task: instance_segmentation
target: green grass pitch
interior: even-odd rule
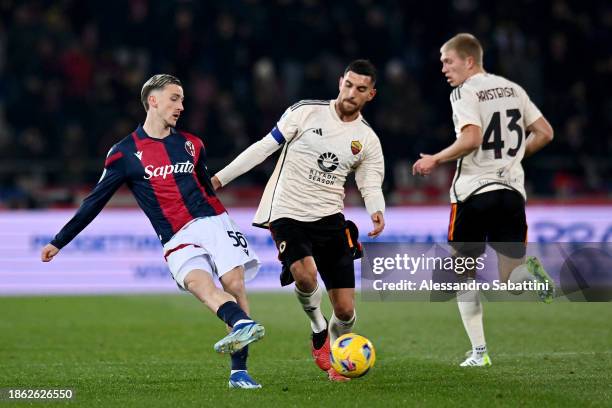
[[[471,406],[612,406],[612,308],[609,303],[485,303],[485,326],[493,367],[481,369],[462,369],[457,366],[469,345],[454,303],[376,302],[358,302],[358,319],[355,331],[370,338],[377,350],[377,364],[368,375],[345,384],[330,383],[311,360],[309,352],[309,326],[293,295],[285,293],[255,293],[250,296],[253,315],[266,326],[266,338],[251,347],[249,372],[265,386],[260,390],[228,390],[229,357],[215,354],[211,346],[224,334],[224,325],[190,295],[0,298],[0,388],[74,388],[76,396],[72,402],[0,402],[0,408],[5,406],[170,407],[194,406],[273,407],[300,406],[314,407]]]

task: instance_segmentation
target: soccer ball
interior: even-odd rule
[[[344,376],[352,378],[363,376],[373,367],[376,359],[375,354],[375,350],[371,342],[365,337],[352,333],[348,333],[337,338],[331,349],[331,364],[335,371]]]

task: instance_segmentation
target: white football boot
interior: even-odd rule
[[[466,354],[467,358],[459,365],[462,367],[478,367],[491,366],[492,364],[491,360],[487,352],[481,355],[479,355],[470,350]]]

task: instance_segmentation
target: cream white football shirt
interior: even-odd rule
[[[452,105],[454,128],[458,138],[464,126],[472,124],[481,127],[483,136],[483,143],[477,150],[459,159],[450,192],[451,202],[463,201],[473,194],[477,194],[498,189],[514,189],[526,198],[524,183],[524,173],[521,163],[525,151],[526,139],[526,128],[543,115],[519,85],[502,77],[487,73],[480,73],[471,77],[451,92],[450,99]]]
[[[385,205],[381,187],[384,175],[384,159],[379,139],[361,115],[351,122],[342,122],[335,110],[335,101],[303,100],[287,109],[273,130],[265,137],[247,149],[216,175],[223,186],[259,163],[274,151],[283,148],[275,169],[267,185],[254,220],[255,225],[266,226],[270,222],[283,217],[309,222],[343,211],[344,187],[348,174],[354,171],[357,185],[364,199],[368,212],[384,211]]]

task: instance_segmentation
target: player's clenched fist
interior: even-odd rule
[[[55,255],[59,252],[58,248],[51,244],[47,244],[42,250],[41,255],[41,260],[44,262],[48,262],[52,260]]]
[[[420,153],[421,158],[417,160],[413,166],[412,173],[414,175],[419,175],[424,176],[429,175],[434,168],[438,165],[438,161],[434,156],[426,154]]]

